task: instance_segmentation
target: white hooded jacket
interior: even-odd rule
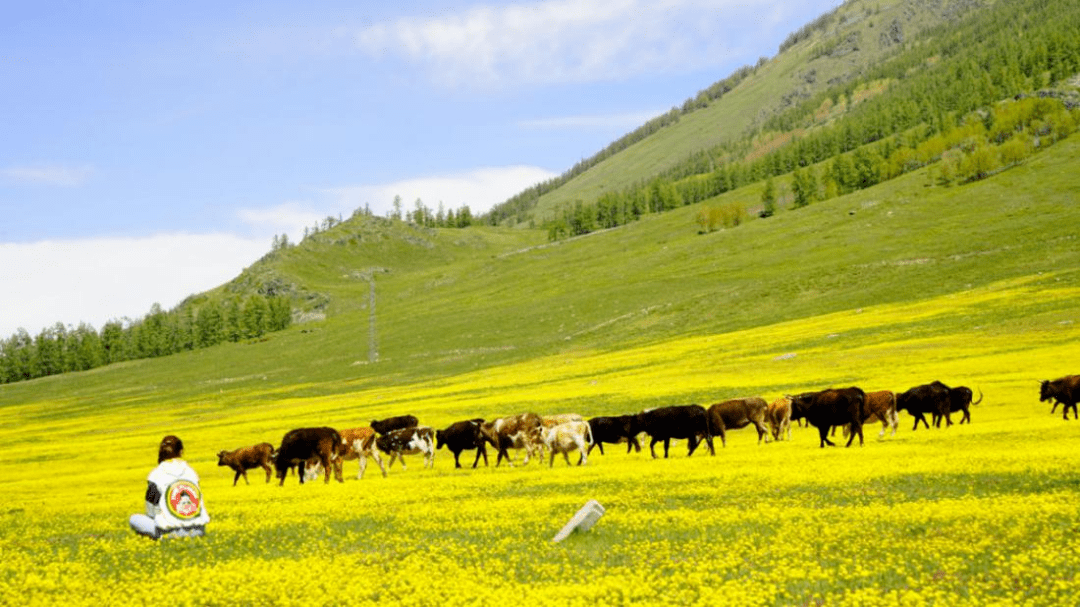
[[[199,485],[199,476],[183,459],[173,458],[162,462],[149,474],[146,501],[147,515],[154,520],[156,526],[163,531],[205,526],[210,520]]]

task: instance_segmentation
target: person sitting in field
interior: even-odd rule
[[[206,509],[197,474],[181,457],[184,449],[181,439],[172,435],[163,438],[159,446],[158,465],[149,475],[145,497],[146,514],[133,514],[128,522],[136,533],[156,540],[162,537],[196,537],[205,535],[205,527],[210,519]]]

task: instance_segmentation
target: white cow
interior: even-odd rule
[[[584,421],[570,421],[542,430],[542,442],[550,451],[549,467],[553,466],[554,456],[558,453],[562,453],[568,465],[570,465],[568,453],[576,448],[580,454],[579,465],[587,464],[587,451],[593,440],[589,423]]]

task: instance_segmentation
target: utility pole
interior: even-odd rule
[[[375,273],[388,273],[389,269],[376,267],[357,272],[356,276],[367,282],[369,286],[368,303],[369,336],[368,345],[368,363],[374,363],[379,359],[377,340],[376,292]]]
[[[378,358],[376,327],[376,291],[374,274],[370,274],[368,282],[369,286],[369,336],[368,355],[369,363],[377,362]]]

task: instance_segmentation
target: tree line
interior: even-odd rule
[[[257,293],[243,298],[232,298],[222,301],[210,299],[196,306],[193,302],[185,302],[173,310],[165,311],[156,303],[142,319],[106,322],[100,332],[85,322],[73,327],[58,323],[32,336],[22,327],[8,338],[0,341],[0,384],[22,381],[74,371],[84,371],[117,362],[157,357],[209,347],[222,343],[258,338],[290,326],[292,320],[291,305],[286,297],[266,296]]]

